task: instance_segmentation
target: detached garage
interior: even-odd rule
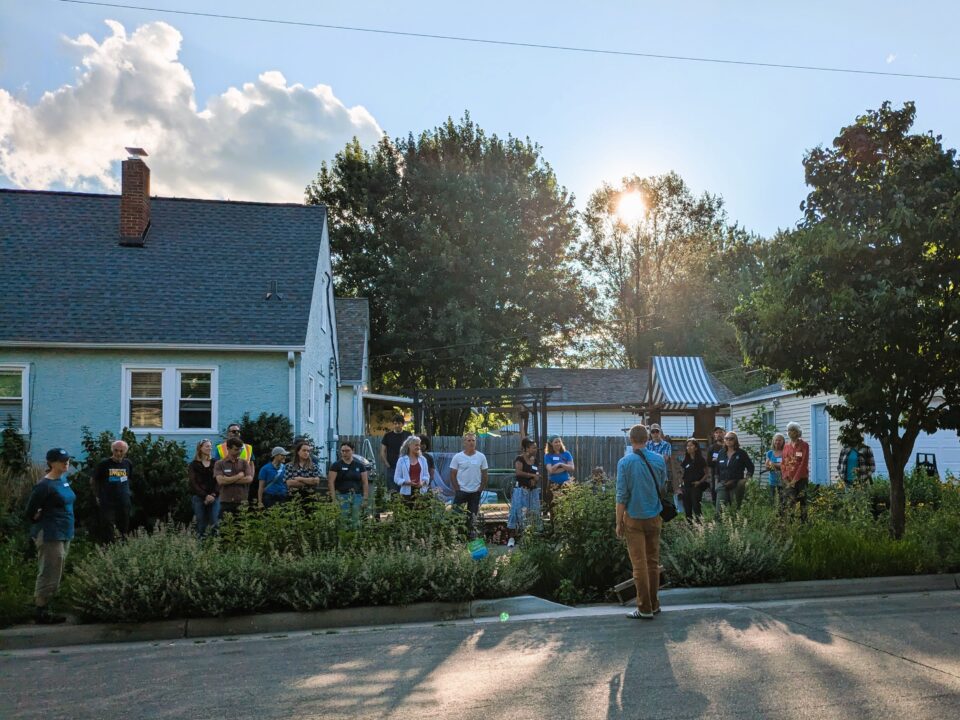
[[[797,422],[803,430],[803,437],[811,446],[811,481],[820,484],[829,484],[835,476],[841,448],[838,438],[841,423],[828,416],[827,406],[843,403],[843,398],[833,394],[822,394],[810,397],[801,397],[794,391],[786,389],[779,382],[734,398],[730,402],[731,428],[737,432],[738,421],[751,417],[762,405],[769,423],[785,434],[788,422]],[[947,471],[960,478],[960,438],[955,430],[940,430],[931,434],[920,434],[906,468],[909,472],[916,463],[917,453],[934,455],[941,478]],[[880,445],[875,438],[868,436],[866,442],[874,452],[878,475],[889,475]],[[759,444],[758,437],[738,432],[742,445],[755,446]]]

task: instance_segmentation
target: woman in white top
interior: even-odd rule
[[[415,496],[414,491],[418,494],[423,494],[429,491],[430,478],[427,460],[421,453],[421,441],[418,436],[414,435],[407,438],[402,444],[394,478],[395,483],[400,487],[400,494],[405,501],[412,502]]]

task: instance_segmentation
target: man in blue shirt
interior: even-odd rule
[[[684,512],[683,505],[679,484],[674,481],[672,469],[672,444],[663,434],[659,424],[654,423],[648,426],[649,439],[645,448],[660,455],[664,458],[667,471],[667,479],[672,491],[674,495],[674,499],[678,512]]]
[[[659,553],[662,504],[660,498],[667,480],[666,465],[662,456],[645,448],[648,438],[647,428],[642,425],[634,425],[628,433],[633,451],[619,461],[617,468],[616,499],[616,537],[625,539],[633,570],[634,581],[637,593],[637,609],[627,616],[636,619],[652,619],[661,611],[657,595],[659,583]]]

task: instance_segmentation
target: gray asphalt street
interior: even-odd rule
[[[0,654],[0,718],[72,719],[225,718],[232,720],[286,718],[645,718],[960,718],[960,591],[912,595],[668,609],[653,622],[631,621],[606,609],[587,609],[581,617],[452,624],[239,639],[100,646],[14,652]]]

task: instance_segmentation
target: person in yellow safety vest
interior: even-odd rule
[[[225,440],[215,446],[212,455],[212,460],[215,462],[228,456],[226,441],[232,438],[241,439],[240,433],[241,429],[240,425],[236,423],[231,423],[227,428]],[[239,458],[240,459],[249,461],[254,468],[254,473],[256,473],[255,462],[253,455],[252,445],[244,443]],[[251,503],[256,502],[256,493],[251,490]],[[251,484],[256,486],[256,483]]]

